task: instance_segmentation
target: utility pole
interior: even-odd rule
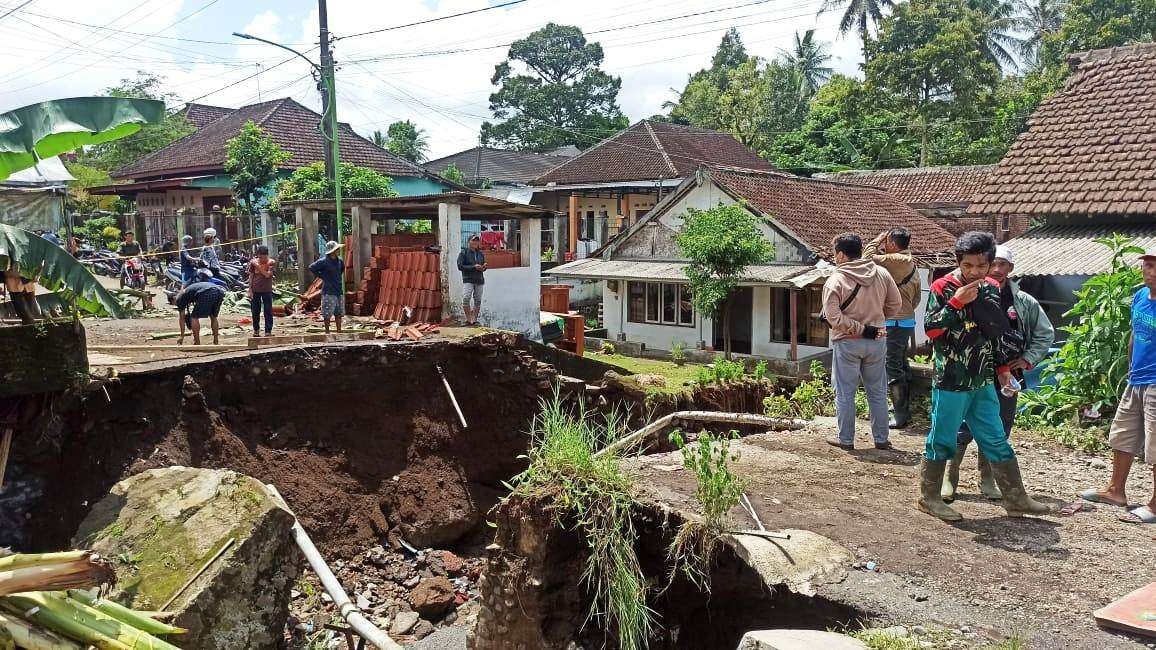
[[[336,94],[334,64],[330,44],[327,16],[327,7],[326,0],[318,0],[321,55],[321,82],[324,113],[322,131],[328,143],[326,154],[326,171],[333,184],[334,190],[336,226],[338,243],[343,243],[343,219],[342,192],[340,175],[339,130],[336,107]]]

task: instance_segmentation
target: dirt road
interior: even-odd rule
[[[1145,648],[1139,639],[1104,632],[1097,628],[1090,612],[1156,579],[1156,527],[1124,524],[1115,519],[1121,509],[1090,504],[1075,516],[1009,519],[998,505],[977,496],[974,447],[963,468],[960,500],[955,504],[966,520],[953,526],[914,510],[923,430],[893,436],[897,451],[876,451],[862,421],[857,443],[860,449],[849,453],[825,444],[822,439],[834,433],[833,419],[823,418],[801,431],[762,434],[744,438],[733,446],[741,458],[731,466],[749,481],[748,493],[768,529],[797,528],[813,530],[845,545],[863,563],[877,563],[875,572],[859,565],[845,582],[820,594],[853,605],[875,617],[872,626],[899,625],[947,628],[976,646],[1019,632],[1032,648]],[[1103,485],[1108,471],[1102,457],[1084,456],[1017,430],[1013,437],[1029,490],[1050,504],[1072,501],[1080,488]],[[677,507],[693,509],[694,476],[684,470],[668,471],[682,461],[675,453],[632,459],[627,465],[641,478],[637,489]],[[1127,489],[1134,502],[1151,494],[1151,473],[1142,476],[1138,466]],[[742,528],[754,524],[739,508],[731,516]]]

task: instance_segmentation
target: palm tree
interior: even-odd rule
[[[1012,35],[1018,28],[1016,12],[1011,0],[968,0],[967,7],[980,14],[980,29],[983,40],[980,47],[986,57],[1001,69],[1012,68],[1017,64],[1013,52],[1019,52],[1022,46],[1022,39]]]
[[[372,135],[371,140],[375,145],[382,148],[386,148],[388,142],[388,138],[383,132],[379,130],[375,130]]]
[[[1047,35],[1058,32],[1062,24],[1066,7],[1066,0],[1016,0],[1016,6],[1018,13],[1014,24],[1017,31],[1026,36],[1020,41],[1019,53],[1024,60],[1035,63],[1040,46]]]
[[[833,73],[833,69],[826,65],[832,58],[828,51],[829,45],[824,42],[817,42],[814,38],[814,29],[806,31],[801,38],[798,32],[795,33],[795,44],[792,51],[781,50],[786,63],[797,70],[800,76],[800,94],[804,97],[810,97]]]
[[[884,10],[891,8],[894,4],[892,0],[825,0],[819,12],[819,14],[846,6],[845,10],[839,25],[840,33],[845,34],[857,28],[862,42],[865,46],[869,37],[869,24],[877,24],[882,20]],[[865,58],[867,55],[865,49],[864,51]]]

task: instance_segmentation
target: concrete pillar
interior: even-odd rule
[[[318,230],[318,211],[297,206],[295,219],[298,232],[298,272],[299,290],[304,292],[312,281],[313,277],[308,271],[308,266],[317,259],[319,251],[316,250],[316,241]]]
[[[579,225],[578,204],[578,196],[572,193],[569,197],[568,230],[568,250],[572,257],[576,253],[577,247]],[[559,261],[563,260],[560,255]]]
[[[462,308],[463,285],[460,273],[457,269],[457,258],[462,248],[461,223],[461,206],[453,203],[439,203],[437,229],[438,243],[441,248],[440,271],[440,280],[443,297],[442,319],[446,320],[464,315]]]
[[[276,260],[278,252],[278,238],[276,235],[278,228],[278,220],[266,210],[262,210],[259,216],[261,225],[262,237],[262,243],[269,248],[269,255]]]
[[[539,277],[541,273],[541,248],[540,244],[541,234],[541,220],[537,218],[524,218],[519,220],[520,236],[520,247],[519,251],[522,263],[530,268],[534,277]]]
[[[360,286],[364,265],[372,255],[371,244],[372,224],[370,208],[355,204],[351,209],[352,235],[354,244],[352,254],[352,276],[356,286]]]

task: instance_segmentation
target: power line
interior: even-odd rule
[[[503,3],[473,10],[424,20],[406,24],[393,26],[349,35],[336,38],[334,40],[346,39],[389,31],[426,24],[501,8],[519,4],[526,2],[528,0],[512,0]]]
[[[18,11],[31,3],[35,0],[26,0],[26,1],[12,9],[6,12],[2,15],[0,15],[0,21],[12,14]]]

